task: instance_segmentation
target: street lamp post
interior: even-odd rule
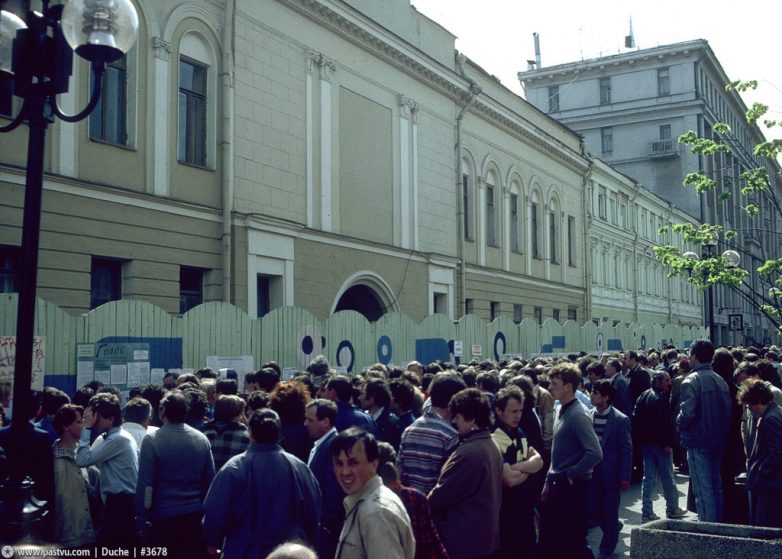
[[[24,477],[25,465],[24,455],[31,395],[34,325],[43,176],[45,134],[48,126],[57,117],[66,122],[76,122],[88,117],[99,101],[102,80],[107,64],[122,57],[134,45],[139,19],[130,0],[72,0],[66,4],[51,5],[50,0],[40,0],[38,10],[31,9],[31,2],[26,0],[19,15],[8,11],[0,11],[0,80],[11,80],[14,94],[24,100],[18,115],[7,125],[0,127],[0,133],[11,132],[23,123],[28,124],[28,141],[19,294],[18,298],[12,420],[8,456],[8,476],[0,487],[0,529],[5,538],[19,539],[28,531],[31,524],[45,515],[43,507],[31,497],[32,483]],[[68,81],[72,72],[74,51],[91,63],[94,85],[87,107],[75,115],[64,114],[57,105],[57,95],[68,91]]]

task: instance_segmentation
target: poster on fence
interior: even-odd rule
[[[3,391],[8,390],[8,394],[13,394],[13,381],[16,358],[16,336],[0,336],[0,387],[7,386]],[[35,390],[42,390],[44,380],[45,352],[44,341],[43,337],[36,336],[33,340],[33,352],[32,369],[31,388]]]
[[[123,402],[127,400],[130,389],[144,386],[150,383],[151,378],[150,361],[150,349],[148,343],[95,343],[93,344],[77,344],[77,388],[93,380],[97,380],[106,385],[112,385],[120,390]]]

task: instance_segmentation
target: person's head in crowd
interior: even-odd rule
[[[178,375],[172,372],[167,372],[163,378],[163,387],[168,390],[176,388]]]
[[[421,383],[420,377],[414,373],[409,371],[403,371],[399,378],[408,382],[416,387],[420,387]]]
[[[328,379],[326,386],[326,397],[336,402],[348,403],[352,400],[353,390],[352,382],[347,376],[341,375],[335,375]]]
[[[112,428],[121,426],[122,422],[122,411],[119,397],[111,392],[100,392],[91,398],[89,405],[90,412],[87,414],[92,416],[91,424],[85,426],[97,432],[98,434],[106,432]]]
[[[327,359],[322,355],[318,355],[314,358],[313,358],[307,368],[307,372],[315,379],[320,379],[329,372],[329,364]],[[321,383],[317,382],[315,383],[318,385]]]
[[[285,381],[276,385],[270,396],[269,407],[277,412],[282,422],[288,424],[303,424],[305,417],[305,411],[306,405],[310,400],[310,396],[309,392],[304,384],[297,381]]]
[[[188,386],[183,390],[181,390],[186,402],[186,407],[187,411],[185,419],[185,423],[200,430],[205,421],[208,410],[208,400],[205,392],[198,387]],[[161,403],[161,409],[165,400],[165,396]]]
[[[739,403],[746,405],[755,417],[759,417],[764,414],[767,406],[774,401],[773,393],[770,387],[760,378],[749,378],[742,382],[739,388],[737,396]]]
[[[498,391],[494,401],[494,411],[497,422],[504,426],[514,429],[517,428],[521,420],[524,404],[525,395],[519,387],[514,384],[510,384]]]
[[[210,407],[213,407],[216,400],[218,396],[216,387],[217,379],[208,378],[201,380],[199,387],[201,389],[205,392]]]
[[[577,360],[570,360],[576,363],[580,370],[583,378],[587,376],[587,369],[589,365],[593,363],[593,358],[590,356],[579,357]]]
[[[513,385],[521,389],[524,395],[523,410],[533,410],[537,403],[534,384],[529,376],[525,374],[517,374],[509,379],[507,383],[507,386]]]
[[[469,388],[474,388],[476,384],[477,373],[474,367],[470,366],[462,372],[461,376],[465,384]]]
[[[313,440],[317,440],[327,433],[336,425],[337,411],[337,406],[333,401],[325,399],[316,399],[311,401],[306,405],[304,426]]]
[[[707,340],[698,340],[693,343],[690,349],[689,356],[690,365],[694,369],[701,365],[710,364],[714,355],[714,347],[711,341]]]
[[[737,362],[738,363],[742,362],[744,358],[745,352],[742,348],[738,347],[735,347],[730,350],[734,358]]]
[[[218,374],[210,368],[206,367],[196,370],[195,374],[199,381],[206,379],[216,379]]]
[[[165,390],[161,385],[149,384],[142,388],[141,397],[147,400],[152,407],[153,416],[150,420],[151,425],[159,426],[160,424],[159,413],[158,413],[160,402],[165,393]]]
[[[409,371],[403,370],[400,366],[396,366],[388,370],[387,380],[392,380],[401,378],[404,373]],[[416,373],[411,373],[414,374]]]
[[[245,414],[246,404],[245,400],[236,395],[222,395],[215,401],[214,417],[215,421],[222,422],[229,422],[233,421],[243,423],[247,422]]]
[[[254,443],[265,444],[277,444],[280,439],[281,425],[281,420],[278,414],[272,409],[266,408],[257,411],[252,414],[248,422],[249,429],[251,438]]]
[[[256,372],[253,371],[245,373],[244,378],[244,393],[250,393],[258,389],[256,377]]]
[[[575,398],[575,394],[582,382],[581,373],[577,366],[567,363],[560,363],[551,368],[548,374],[550,382],[550,391],[553,398],[560,401],[563,405]]]
[[[664,354],[664,359],[665,365],[669,366],[675,363],[678,359],[678,351],[675,349],[667,349]]]
[[[424,367],[419,361],[414,360],[409,362],[408,363],[406,369],[412,372],[420,377],[420,376],[424,374]]]
[[[485,394],[474,388],[467,388],[453,395],[449,403],[451,421],[462,439],[468,436],[473,432],[491,427],[491,409],[489,401]]]
[[[728,349],[721,347],[716,349],[712,361],[712,368],[729,386],[733,385],[733,376],[735,372],[736,363],[732,355]]]
[[[449,403],[454,394],[468,387],[457,373],[442,373],[435,376],[431,384],[429,393],[432,407],[432,411],[438,413],[447,419],[450,419],[450,412]]]
[[[483,392],[494,394],[499,390],[499,382],[496,375],[494,373],[483,371],[476,378],[476,387]]]
[[[185,422],[187,418],[189,409],[189,402],[186,394],[180,390],[176,389],[167,393],[161,401],[159,413],[164,424],[168,423],[173,424],[181,424]]]
[[[648,354],[648,364],[650,368],[655,369],[660,366],[660,358],[659,354],[655,352],[652,352]]]
[[[149,401],[141,397],[137,397],[128,401],[123,411],[123,418],[125,423],[134,423],[147,427],[152,417],[152,407]]]
[[[251,393],[247,396],[247,401],[248,415],[252,412],[268,407],[270,395],[264,391],[260,390],[256,390]]]
[[[269,368],[273,370],[277,373],[279,379],[280,378],[282,377],[282,369],[280,365],[275,361],[271,360],[272,361],[268,361],[261,366],[261,370],[264,369]]]
[[[377,440],[373,434],[356,427],[351,427],[339,433],[332,443],[330,448],[336,477],[339,485],[345,494],[350,495],[358,494],[370,480],[374,479],[377,474],[377,470],[379,463],[379,454]]]
[[[181,388],[183,384],[189,383],[199,387],[200,383],[198,377],[193,373],[184,373],[179,375],[176,379],[176,387]]]
[[[743,361],[737,365],[734,375],[734,380],[737,386],[743,383],[747,378],[759,378],[759,371],[755,363]]]
[[[612,359],[608,361],[605,367],[606,371],[606,378],[612,378],[618,374],[622,373],[622,363],[617,359]]]
[[[70,399],[66,393],[59,389],[46,386],[41,393],[41,412],[43,416],[53,417],[56,412],[62,405],[70,403]]]
[[[102,385],[96,392],[96,394],[107,393],[111,394],[117,397],[121,402],[121,394],[119,390],[116,386],[112,385]]]
[[[362,409],[374,412],[381,408],[389,408],[391,401],[391,393],[387,382],[382,379],[370,379],[364,384],[360,399]]]
[[[89,405],[89,401],[95,393],[93,389],[85,385],[77,390],[72,400],[72,403],[81,407],[85,408]]]
[[[437,362],[433,362],[426,366],[425,371],[426,372],[430,372],[434,374],[436,374],[444,371],[443,367]]]
[[[429,388],[433,379],[435,375],[431,373],[425,373],[421,378],[421,390],[427,393],[429,392]]]
[[[377,473],[381,478],[386,486],[390,488],[395,489],[399,487],[400,472],[396,465],[397,455],[393,446],[389,443],[382,441],[378,441],[378,453],[379,457],[378,464]]]
[[[654,373],[652,377],[652,386],[656,389],[666,393],[670,392],[672,387],[672,383],[670,374],[666,371],[660,370]]]
[[[598,379],[592,386],[590,397],[591,403],[596,407],[599,412],[603,412],[607,407],[611,405],[614,397],[614,388],[612,382],[607,379]]]
[[[774,364],[766,358],[756,361],[759,372],[760,378],[765,381],[770,383],[777,388],[781,388],[780,377]]]
[[[415,390],[412,384],[403,380],[397,379],[389,382],[389,388],[391,395],[390,409],[397,415],[400,416],[412,410],[415,405]]]
[[[217,380],[215,385],[217,397],[224,395],[238,395],[238,384],[236,380],[227,378],[222,378]]]
[[[317,554],[309,547],[305,543],[294,541],[296,542],[288,542],[281,544],[274,549],[270,554],[266,556],[266,559],[318,559]]]
[[[68,403],[61,406],[55,413],[52,420],[53,426],[58,435],[69,443],[74,444],[79,440],[84,426],[83,422],[84,408],[80,406]]]
[[[281,376],[274,368],[266,367],[256,372],[255,376],[258,388],[267,392],[271,393],[276,385],[280,382]]]
[[[131,400],[140,397],[141,391],[141,387],[134,387],[129,390],[128,395],[128,400]]]
[[[590,383],[594,384],[598,380],[606,378],[606,373],[605,368],[600,362],[596,361],[591,361],[588,365],[586,369],[586,374],[589,379]]]
[[[630,350],[625,352],[623,358],[623,364],[626,370],[632,371],[636,366],[640,365],[640,360],[639,353],[634,350]]]
[[[305,385],[307,388],[311,398],[314,398],[318,390],[318,389],[313,382],[312,378],[307,373],[300,372],[294,376],[291,380],[299,382]]]

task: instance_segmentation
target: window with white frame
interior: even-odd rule
[[[605,77],[599,79],[599,86],[600,104],[606,104],[611,103],[612,99],[611,88],[611,77]]]
[[[658,96],[670,95],[670,71],[668,67],[657,69],[657,76]]]
[[[567,224],[568,228],[567,232],[568,246],[568,262],[569,266],[574,267],[576,266],[576,231],[575,216],[568,216]]]
[[[498,239],[498,217],[496,209],[497,208],[495,198],[495,188],[493,184],[487,183],[486,190],[486,211],[487,245],[490,246],[495,247],[499,246]]]
[[[179,63],[178,125],[178,157],[179,161],[199,166],[206,166],[207,158],[206,150],[207,78],[207,68],[197,62],[182,58]]]
[[[607,196],[605,188],[601,188],[598,194],[598,217],[603,220],[606,220],[606,198]]]
[[[555,85],[548,88],[549,112],[558,112],[560,109],[560,105],[559,86]]]
[[[127,96],[128,84],[127,65],[127,55],[107,65],[102,84],[99,101],[89,118],[89,130],[90,138],[124,146],[128,144],[127,125],[128,101]],[[91,72],[91,82],[95,79]]]
[[[530,212],[531,249],[533,258],[540,258],[539,233],[539,207],[536,202],[532,202]]]
[[[613,130],[611,126],[601,128],[601,151],[604,153],[613,153]]]
[[[549,248],[550,260],[552,264],[557,264],[559,261],[559,257],[557,249],[558,231],[556,215],[556,211],[549,211]]]
[[[521,229],[520,224],[520,218],[518,202],[519,198],[518,194],[511,194],[509,203],[510,207],[510,247],[513,252],[521,252],[521,244],[520,233]]]
[[[471,175],[465,172],[462,176],[462,193],[463,215],[463,223],[464,239],[468,241],[473,241],[472,216],[472,182]]]

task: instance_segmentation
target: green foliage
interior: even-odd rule
[[[716,188],[717,184],[715,180],[707,176],[704,171],[697,171],[695,172],[691,172],[686,175],[683,184],[686,186],[693,186],[699,194],[710,191]]]
[[[746,113],[746,120],[748,124],[755,124],[759,118],[763,116],[768,110],[768,106],[757,102],[754,102],[752,106]]]
[[[719,152],[730,153],[730,149],[727,145],[721,144],[712,139],[699,137],[694,131],[691,130],[678,137],[678,142],[689,145],[692,153],[695,153],[705,155],[712,155]]]
[[[749,90],[755,90],[758,86],[758,82],[755,80],[744,81],[738,80],[725,85],[725,90],[729,92],[736,91],[740,93]]]

